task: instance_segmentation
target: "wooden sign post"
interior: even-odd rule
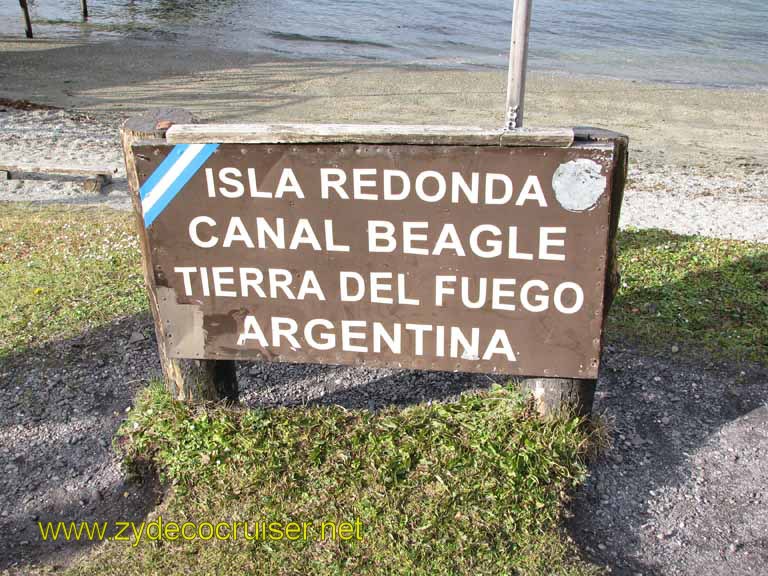
[[[585,396],[579,385],[597,378],[606,306],[613,291],[614,239],[624,181],[626,138],[610,133],[593,139],[573,130],[517,131],[451,127],[303,125],[194,125],[179,111],[127,122],[123,137],[134,204],[140,222],[145,269],[164,368],[178,398],[235,395],[233,360],[322,363],[492,373],[539,377],[556,384],[561,396],[580,406]]]
[[[604,323],[617,283],[615,244],[627,165],[627,138],[619,134],[591,129],[522,130],[531,0],[515,0],[505,128],[498,131],[472,127],[315,125],[196,125],[184,111],[162,111],[127,121],[122,132],[129,181],[140,231],[144,268],[164,372],[174,397],[187,400],[238,397],[234,360],[304,362],[505,374],[517,377],[534,395],[542,414],[569,407],[583,414],[590,413],[599,368]]]
[[[527,69],[528,46],[532,7],[532,0],[514,0],[509,62],[506,110],[506,128],[510,130],[522,128],[523,124],[524,101]]]
[[[176,399],[185,401],[226,400],[237,401],[238,389],[235,365],[232,361],[212,361],[196,358],[178,358],[171,355],[168,350],[169,327],[162,316],[156,288],[158,277],[152,263],[152,248],[149,243],[142,213],[139,183],[133,146],[137,142],[143,141],[164,142],[166,129],[174,123],[191,123],[194,119],[190,113],[176,109],[159,109],[127,120],[120,131],[126,164],[126,171],[137,221],[145,282],[148,288],[150,309],[154,318],[159,355],[165,379],[170,393]]]
[[[25,30],[26,37],[30,39],[33,38],[33,34],[30,14],[28,5],[27,0],[19,0],[24,22]]]

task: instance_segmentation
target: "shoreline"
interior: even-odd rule
[[[92,43],[73,41],[8,39],[0,37],[0,98],[24,100],[90,114],[124,117],[151,107],[179,107],[191,110],[201,121],[238,122],[389,123],[499,126],[503,124],[506,83],[506,70],[469,70],[374,62],[362,63],[277,58],[270,55],[180,47],[141,41]],[[529,76],[526,109],[526,126],[592,126],[607,128],[629,135],[633,157],[644,164],[703,167],[713,174],[730,171],[737,162],[768,167],[768,155],[761,127],[768,125],[768,90],[699,88],[533,71]]]
[[[73,184],[11,181],[0,184],[0,200],[105,204],[123,209],[129,206],[117,129],[124,118],[152,107],[188,108],[201,122],[432,124],[500,127],[504,119],[506,72],[454,70],[386,64],[358,64],[281,59],[212,50],[179,51],[172,45],[160,48],[154,43],[106,43],[98,45],[44,40],[0,40],[0,97],[62,107],[62,111],[0,112],[0,161],[10,164],[46,163],[87,166],[107,166],[115,170],[115,183],[108,197],[88,196]],[[768,121],[768,91],[706,89],[538,73],[530,73],[526,106],[526,127],[594,126],[628,134],[630,141],[629,175],[621,226],[662,228],[680,233],[768,242],[764,222],[768,217],[768,149],[763,138]]]
[[[150,39],[118,37],[101,37],[94,39],[80,39],[60,37],[37,38],[30,40],[13,35],[0,34],[0,54],[7,51],[19,52],[34,51],[43,47],[34,47],[30,44],[68,45],[79,46],[100,46],[123,43],[155,49],[166,50],[170,48],[177,50],[203,51],[215,54],[232,55],[268,62],[279,62],[303,64],[325,65],[370,66],[395,69],[434,72],[478,73],[487,72],[507,74],[507,64],[500,65],[466,62],[455,62],[425,59],[424,61],[396,61],[373,57],[343,58],[331,55],[323,59],[276,50],[240,50],[205,46],[191,42],[185,44],[173,41],[166,42]],[[638,78],[618,76],[602,73],[583,73],[546,67],[540,69],[529,63],[529,75],[555,78],[565,81],[572,80],[617,82],[683,89],[755,92],[768,92],[768,81],[764,84],[732,84],[718,83],[708,84],[692,81],[673,81],[660,78]]]

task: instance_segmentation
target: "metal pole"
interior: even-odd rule
[[[506,125],[506,130],[511,130],[521,128],[523,124],[523,118],[529,34],[532,8],[532,0],[514,0],[508,77]]]
[[[88,18],[88,13],[87,0],[81,0],[81,12],[83,20],[87,20]]]
[[[25,26],[26,38],[33,38],[32,25],[28,7],[27,0],[19,0],[21,8],[23,12]]]

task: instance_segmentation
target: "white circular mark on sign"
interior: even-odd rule
[[[557,200],[564,209],[573,212],[581,212],[591,210],[595,206],[605,190],[606,184],[606,178],[602,173],[601,165],[590,159],[582,158],[565,163],[559,166],[553,175],[552,184]]]

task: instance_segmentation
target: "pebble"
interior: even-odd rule
[[[133,344],[144,341],[145,340],[145,336],[140,332],[137,331],[133,331],[129,339],[129,344]]]

